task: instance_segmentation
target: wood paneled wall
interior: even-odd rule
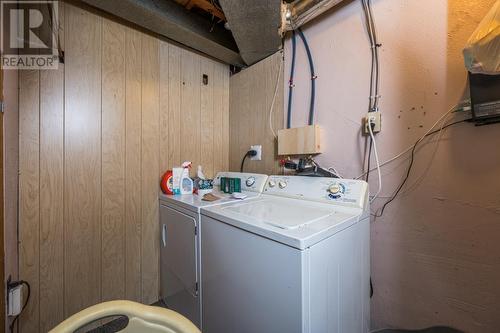
[[[0,269],[0,280],[3,284],[5,280],[5,267],[4,236],[5,238],[4,229],[4,129],[4,115],[3,111],[0,115]],[[3,310],[0,310],[0,327],[5,327],[5,287],[0,292],[0,308]],[[0,68],[0,101],[4,104],[3,87],[3,68]]]
[[[158,263],[158,197],[160,176],[165,170],[186,160],[203,165],[209,177],[217,171],[228,169],[229,125],[229,71],[227,66],[80,8],[60,2],[60,37],[65,54],[65,64],[60,64],[58,70],[19,71],[20,106],[19,253],[19,276],[31,284],[31,297],[27,308],[20,319],[20,332],[45,332],[70,315],[90,305],[112,299],[128,299],[149,303],[157,301],[159,288]],[[208,85],[202,83],[202,74],[208,75]]]
[[[283,53],[279,52],[234,75],[230,79],[230,152],[230,171],[240,171],[241,160],[251,145],[262,145],[262,161],[256,161],[246,160],[244,171],[268,174],[280,174],[280,168],[277,156],[276,140],[270,128],[270,108],[275,90],[275,86]],[[278,90],[271,117],[271,121],[275,132],[284,127],[283,98],[283,71],[279,77]]]

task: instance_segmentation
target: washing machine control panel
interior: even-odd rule
[[[259,174],[246,173],[232,172],[218,172],[214,180],[214,186],[220,186],[220,180],[222,177],[235,178],[239,178],[241,182],[241,187],[242,191],[246,191],[255,192],[261,193],[266,185],[268,177],[267,175]]]
[[[287,176],[269,176],[264,191],[265,194],[281,196],[335,204],[339,204],[363,208],[368,195],[368,187],[367,183],[361,180],[340,179],[321,177]]]

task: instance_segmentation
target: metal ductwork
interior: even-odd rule
[[[255,0],[251,1],[245,0],[219,0],[221,6],[224,12],[227,22],[240,51],[241,56],[247,65],[253,64],[277,51],[281,48],[281,36],[280,32],[281,22],[281,1],[277,0]]]
[[[282,28],[283,32],[294,30],[327,11],[336,5],[344,1],[345,0],[296,0],[285,5]]]
[[[226,63],[238,66],[245,66],[231,32],[218,25],[211,25],[209,21],[200,16],[192,14],[182,6],[175,2],[167,0],[80,0],[83,2],[163,36],[220,60]]]

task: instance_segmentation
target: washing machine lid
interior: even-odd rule
[[[201,209],[202,219],[206,216],[225,223],[302,250],[313,245],[330,236],[358,222],[362,214],[362,209],[354,209],[304,200],[284,198],[266,195],[261,195],[260,197],[244,202],[230,203]]]
[[[258,219],[267,224],[283,229],[296,229],[324,218],[334,215],[336,212],[334,208],[326,206],[322,207],[317,207],[306,202],[295,205],[291,205],[287,201],[276,199],[270,199],[266,200],[261,200],[254,202],[245,202],[238,204],[225,207],[222,209],[241,215]]]

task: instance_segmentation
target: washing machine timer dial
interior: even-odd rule
[[[251,176],[248,178],[247,178],[245,182],[247,187],[252,187],[255,183],[256,181],[255,177]]]
[[[327,189],[327,193],[329,198],[332,199],[337,199],[341,197],[345,192],[345,186],[344,184],[335,182],[335,183],[330,184]]]
[[[282,189],[286,188],[287,184],[288,185],[286,181],[282,180],[280,182],[279,180],[279,184],[278,182],[280,188]]]

